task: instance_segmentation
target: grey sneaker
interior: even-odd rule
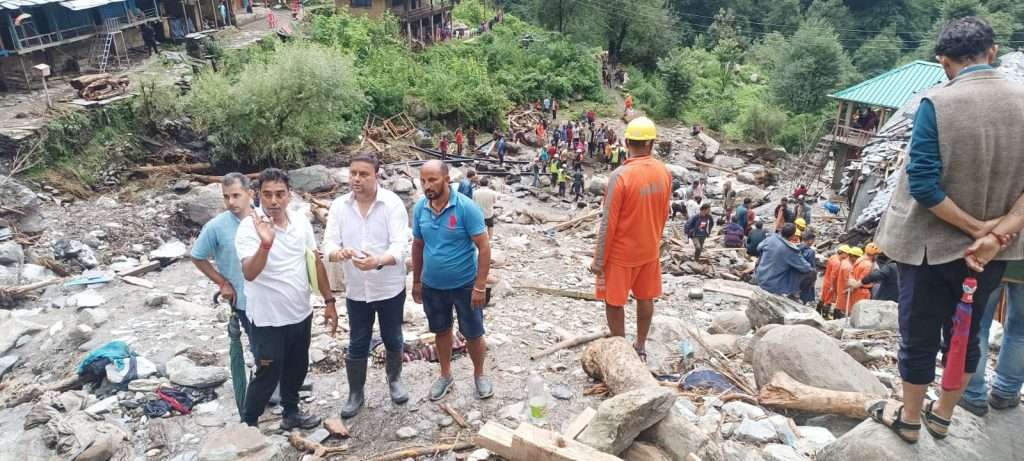
[[[486,399],[492,397],[494,393],[493,385],[490,379],[486,376],[479,376],[474,378],[475,385],[477,393],[477,397],[480,399]]]
[[[429,400],[433,401],[437,401],[446,396],[455,380],[451,377],[440,376],[433,384],[430,390]]]
[[[992,392],[989,397],[988,404],[993,408],[999,410],[1004,410],[1014,408],[1020,405],[1020,398],[1016,396],[1008,398],[1000,396]]]
[[[987,401],[970,401],[964,398],[961,398],[957,405],[963,409],[979,417],[983,417],[987,415],[989,411],[989,406]]]

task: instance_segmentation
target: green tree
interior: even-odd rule
[[[853,60],[859,71],[867,77],[875,76],[890,69],[900,60],[902,53],[900,45],[900,41],[896,35],[890,32],[883,32],[866,42],[855,52]]]
[[[781,52],[780,61],[774,67],[770,83],[775,99],[783,108],[796,113],[816,112],[825,106],[828,101],[827,95],[839,88],[850,80],[853,72],[853,66],[829,24],[819,19],[811,19],[804,22],[799,29],[788,41],[788,46]]]
[[[336,51],[322,46],[298,42],[281,46],[266,62],[253,62],[245,66],[238,76],[210,72],[202,74],[193,84],[189,104],[196,126],[207,133],[215,148],[215,157],[230,159],[253,165],[300,165],[306,153],[313,151],[330,149],[339,144],[355,139],[366,116],[368,104],[355,75],[351,58],[338,55]]]
[[[800,0],[772,0],[762,7],[765,9],[763,23],[771,24],[766,27],[772,30],[778,30],[788,34],[795,30],[799,26],[802,15]]]
[[[494,12],[487,7],[479,0],[462,0],[452,9],[452,16],[456,19],[472,27],[480,24],[493,18]]]

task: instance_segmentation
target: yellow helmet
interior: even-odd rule
[[[656,140],[656,127],[653,121],[646,117],[641,116],[634,119],[628,123],[625,132],[625,138],[629,140],[642,141]]]
[[[866,255],[872,256],[877,255],[881,253],[880,249],[875,243],[871,242],[871,243],[867,244],[864,251]]]
[[[847,254],[857,257],[862,257],[864,253],[862,249],[859,247],[851,247],[847,249]]]
[[[847,253],[850,247],[846,244],[842,244],[838,249],[838,252]]]
[[[802,230],[806,228],[806,221],[802,218],[797,218],[794,223],[796,227],[798,230]]]

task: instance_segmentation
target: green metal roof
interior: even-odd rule
[[[829,95],[834,98],[869,105],[898,109],[915,94],[947,80],[944,70],[939,64],[918,60],[887,72],[851,87]]]

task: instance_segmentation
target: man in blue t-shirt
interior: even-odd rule
[[[432,159],[422,166],[420,175],[425,197],[418,202],[413,211],[413,298],[415,302],[423,304],[430,331],[434,334],[442,374],[430,388],[430,400],[437,401],[444,397],[454,381],[451,372],[453,307],[458,319],[459,330],[466,339],[468,349],[474,368],[474,380],[478,398],[485,399],[493,396],[493,385],[488,377],[484,375],[484,363],[486,351],[482,309],[486,303],[486,283],[490,262],[490,248],[483,213],[473,201],[451,187],[448,165]]]
[[[249,178],[240,173],[229,173],[223,177],[221,188],[226,210],[207,222],[203,227],[192,248],[191,255],[192,262],[201,272],[218,286],[221,299],[231,303],[245,332],[249,333],[251,325],[245,314],[246,301],[243,287],[244,279],[235,246],[235,238],[240,222],[252,212],[251,206],[253,198]],[[209,261],[212,255],[216,266]]]

